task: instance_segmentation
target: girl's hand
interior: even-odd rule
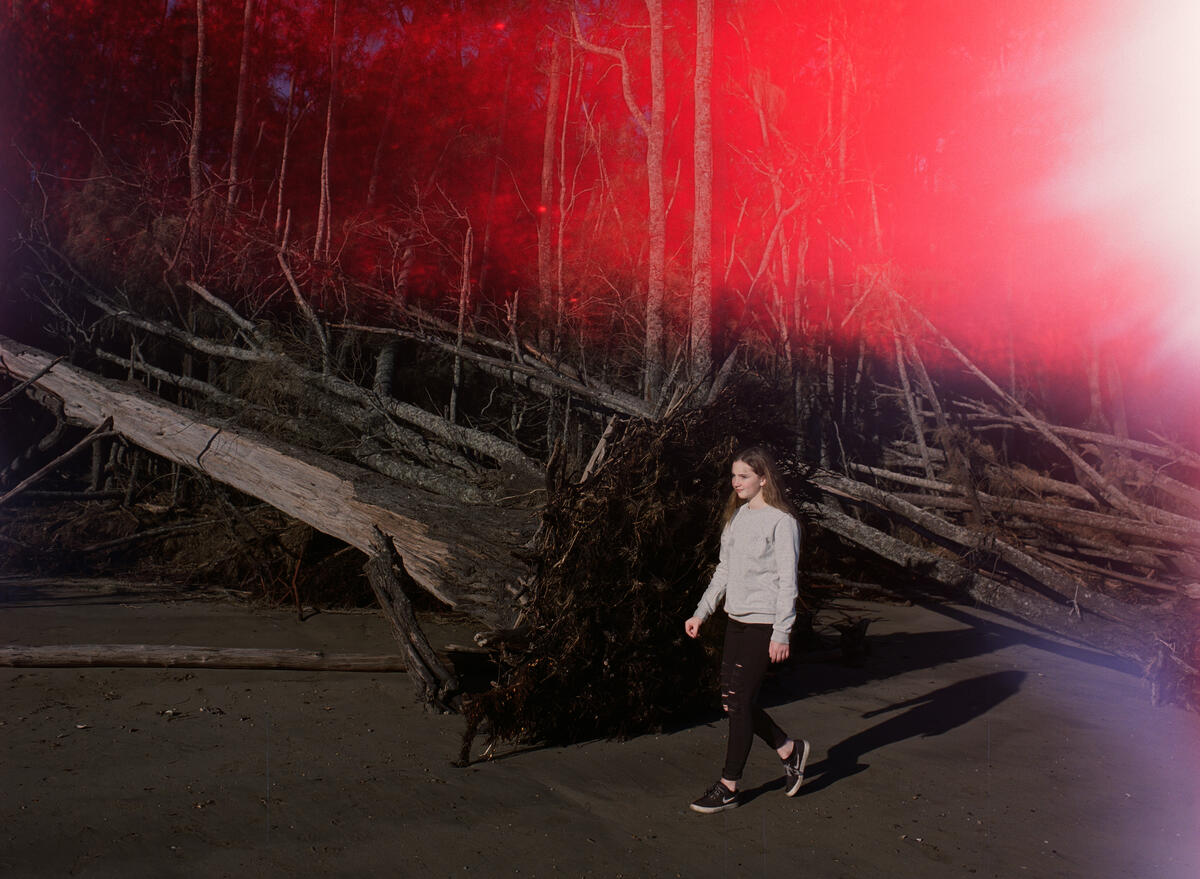
[[[685,621],[684,625],[686,634],[691,638],[695,638],[698,636],[702,620],[697,617],[691,617]]]
[[[769,642],[769,658],[772,663],[778,663],[787,659],[790,652],[789,644],[777,642],[773,640]]]

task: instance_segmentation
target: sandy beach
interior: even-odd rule
[[[846,611],[871,617],[871,653],[862,668],[797,663],[771,682],[769,697],[780,725],[814,743],[808,776],[799,796],[785,799],[777,761],[760,742],[749,759],[743,807],[709,817],[687,809],[720,770],[724,731],[719,720],[623,742],[598,740],[564,748],[504,748],[464,769],[452,766],[464,723],[459,716],[431,715],[414,702],[404,674],[160,669],[0,669],[4,796],[0,800],[0,877],[438,876],[763,877],[1128,877],[1192,879],[1200,874],[1200,718],[1174,708],[1154,708],[1136,672],[1102,655],[1054,640],[984,611],[959,605],[911,606],[842,601]],[[9,580],[0,585],[0,643],[35,645],[101,643],[295,647],[345,652],[389,653],[394,647],[384,622],[373,612],[321,613],[299,623],[294,613],[106,581],[52,583]],[[470,637],[452,619],[424,620],[434,646]]]

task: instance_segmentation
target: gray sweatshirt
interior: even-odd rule
[[[714,612],[723,597],[728,617],[744,623],[773,625],[772,641],[787,644],[795,615],[799,534],[797,522],[790,514],[771,506],[755,509],[742,505],[721,534],[719,562],[711,581],[693,615],[703,620]]]

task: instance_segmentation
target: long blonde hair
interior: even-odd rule
[[[742,450],[735,455],[731,463],[745,463],[758,477],[765,477],[766,481],[762,488],[762,496],[766,503],[795,517],[795,510],[787,499],[782,490],[779,471],[774,459],[766,449],[760,446],[752,446]],[[736,492],[731,491],[723,510],[722,527],[727,526],[744,502],[738,497]]]

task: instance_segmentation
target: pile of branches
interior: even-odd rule
[[[936,595],[981,603],[1067,639],[1127,659],[1149,679],[1153,703],[1200,707],[1195,598],[1200,597],[1198,494],[1186,481],[1196,468],[1196,454],[1164,441],[1159,444],[1046,423],[940,338],[997,399],[990,405],[935,387],[914,346],[901,345],[897,413],[908,411],[913,432],[885,439],[873,459],[819,467],[802,463],[803,442],[786,428],[786,410],[762,386],[741,384],[711,405],[658,422],[630,422],[609,460],[581,485],[559,485],[550,493],[539,544],[541,563],[519,633],[503,650],[501,675],[494,690],[469,702],[463,760],[478,732],[500,739],[554,742],[637,734],[713,710],[716,642],[689,643],[681,631],[714,561],[719,503],[730,456],[743,443],[765,441],[780,451],[790,496],[816,536],[805,560],[807,578],[837,584],[870,570],[880,592],[905,599]]]
[[[900,323],[896,333],[898,400],[908,415],[909,434],[884,443],[881,461],[843,460],[841,468],[823,470],[813,479],[824,495],[822,525],[841,538],[926,579],[1065,636],[1133,661],[1151,681],[1154,703],[1200,704],[1200,655],[1198,651],[1196,599],[1200,599],[1200,492],[1193,486],[1200,469],[1200,456],[1163,438],[1154,444],[1101,430],[1066,427],[1043,420],[1012,393],[1003,389],[912,308],[908,315],[927,331],[926,344],[940,345],[989,395],[987,401],[937,392],[912,337]]]
[[[221,480],[214,457],[225,444],[257,431],[291,443],[294,460],[306,446],[338,460],[298,461],[351,492],[312,499],[313,526],[340,538],[341,504],[375,510],[419,585],[503,631],[493,639],[502,667],[494,689],[468,701],[466,747],[479,731],[494,738],[554,741],[637,734],[712,708],[715,666],[681,631],[715,558],[717,519],[730,454],[745,442],[766,442],[787,457],[806,451],[785,426],[833,412],[819,427],[821,468],[806,472],[791,460],[793,498],[813,520],[820,538],[890,566],[892,592],[931,584],[1136,663],[1152,681],[1154,701],[1196,705],[1200,676],[1193,599],[1200,595],[1199,456],[1161,438],[1152,443],[1097,429],[1068,428],[1038,416],[1014,389],[1003,389],[894,293],[895,388],[885,401],[868,378],[854,384],[878,411],[872,427],[853,423],[864,413],[821,403],[837,389],[820,378],[743,384],[702,408],[690,408],[682,381],[660,393],[657,406],[542,353],[520,337],[512,320],[504,340],[456,324],[409,309],[388,327],[363,326],[351,312],[335,323],[309,306],[282,247],[278,253],[293,329],[249,301],[190,280],[171,287],[173,310],[103,286],[49,244],[30,245],[39,261],[38,293],[75,360],[139,381],[179,407],[163,416],[182,430],[209,416],[210,443],[183,464],[204,460],[204,472]],[[988,393],[982,401],[935,385],[920,352],[940,351]],[[273,505],[290,492],[289,468],[253,495]],[[436,383],[447,409],[419,397],[449,362],[453,379]],[[46,360],[39,373],[13,377],[36,386],[66,370]],[[812,406],[782,400],[770,388],[788,386]],[[574,442],[542,465],[553,436]],[[597,436],[603,436],[578,483],[572,479]],[[541,399],[538,430],[522,421]],[[526,544],[539,508],[542,524],[534,545]],[[466,406],[472,384],[490,392]],[[518,627],[507,626],[517,602],[524,608]],[[113,431],[96,419],[93,441]],[[407,367],[424,381],[395,381]],[[508,406],[492,406],[496,389]]]
[[[494,740],[562,743],[601,737],[625,738],[714,711],[717,693],[717,627],[709,627],[697,642],[684,636],[683,622],[692,612],[716,562],[720,510],[726,496],[728,466],[735,450],[752,442],[764,442],[786,452],[795,442],[782,425],[779,395],[753,380],[726,391],[708,408],[682,411],[661,422],[632,420],[611,441],[612,454],[582,483],[564,484],[552,468],[553,485],[538,540],[539,565],[519,628],[501,641],[501,670],[494,689],[466,701],[468,724],[461,757],[465,762],[477,733]]]

